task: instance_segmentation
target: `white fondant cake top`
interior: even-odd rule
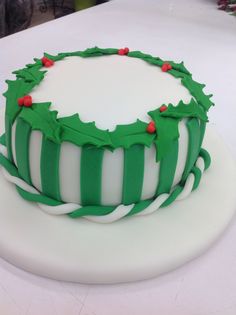
[[[34,102],[52,102],[51,110],[58,110],[58,117],[64,117],[79,113],[81,120],[86,122],[95,121],[98,128],[105,129],[114,130],[117,124],[127,124],[132,123],[138,119],[148,122],[150,119],[146,113],[162,105],[171,103],[175,106],[181,100],[187,103],[191,98],[189,91],[182,85],[180,80],[167,73],[162,71],[158,66],[151,65],[142,60],[125,56],[112,55],[106,56],[86,58],[76,57],[68,57],[63,60],[55,62],[54,66],[49,69],[40,85],[31,92]]]

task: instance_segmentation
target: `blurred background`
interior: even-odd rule
[[[96,5],[110,1],[108,0],[0,0],[0,38],[9,35],[27,28],[33,26],[49,21],[56,18],[59,18],[65,15],[70,14],[76,11],[82,10],[90,7]]]

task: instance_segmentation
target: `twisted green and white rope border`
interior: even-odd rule
[[[41,210],[49,214],[56,215],[68,214],[72,217],[82,217],[94,222],[103,223],[110,223],[118,220],[126,216],[133,215],[145,215],[150,214],[162,207],[167,206],[175,200],[181,200],[185,198],[194,190],[198,187],[202,174],[209,166],[211,161],[209,153],[203,149],[200,150],[199,156],[195,164],[185,182],[175,186],[170,193],[165,193],[160,195],[154,199],[150,200],[146,200],[138,204],[122,205],[114,207],[105,207],[101,206],[95,207],[84,207],[80,205],[72,203],[64,203],[57,201],[42,194],[36,189],[25,182],[20,176],[16,167],[7,159],[7,150],[4,144],[0,144],[0,164],[3,168],[3,175],[8,181],[16,185],[17,190],[23,198],[29,201],[35,201]],[[103,211],[99,211],[99,209],[105,209],[105,215]],[[94,215],[91,213],[97,213]]]

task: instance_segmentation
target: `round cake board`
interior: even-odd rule
[[[236,180],[236,165],[223,142],[214,131],[208,130],[205,139],[204,147],[209,151],[212,157],[212,165],[204,174],[198,189],[183,201],[177,201],[168,207],[162,208],[151,215],[126,218],[111,224],[103,224],[95,223],[82,219],[72,219],[66,216],[54,216],[43,213],[35,203],[26,202],[17,193],[15,187],[4,179],[2,172],[0,174],[0,256],[11,263],[17,266],[35,274],[59,280],[87,283],[113,283],[133,281],[151,278],[172,270],[200,255],[215,241],[224,230],[233,216],[236,206],[235,184]],[[0,113],[0,126],[3,126],[3,113]],[[1,127],[1,135],[4,127]]]

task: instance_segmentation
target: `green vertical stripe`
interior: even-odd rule
[[[82,205],[100,205],[101,201],[101,192],[102,166],[104,150],[93,146],[83,146],[81,154],[81,160],[80,173],[81,197]]]
[[[169,193],[174,179],[176,168],[178,157],[178,140],[175,140],[170,150],[166,155],[161,161],[160,164],[160,168],[158,185],[156,194],[157,196],[163,193]]]
[[[11,162],[13,161],[12,146],[12,125],[13,125],[8,116],[6,114],[5,117],[5,128],[6,140],[6,144],[7,148],[8,158]]]
[[[18,118],[16,121],[16,127],[15,144],[15,148],[17,165],[20,176],[29,184],[31,185],[32,184],[31,180],[29,162],[29,141],[31,132],[31,128],[29,124],[22,119]]]
[[[200,151],[200,147],[201,148],[204,136],[206,127],[206,122],[205,122],[201,120],[200,123],[200,135],[199,148]]]
[[[199,154],[200,148],[199,146],[200,142],[200,130],[199,123],[197,118],[193,118],[187,121],[187,126],[189,138],[188,147],[188,151],[187,158],[184,171],[182,178],[182,181],[185,181],[189,173],[194,165]]]
[[[57,200],[61,200],[60,192],[59,173],[60,148],[60,144],[57,144],[44,137],[43,137],[41,153],[41,176],[42,192],[46,195]]]
[[[134,145],[127,149],[124,150],[124,162],[123,185],[123,190],[122,203],[126,205],[134,203],[140,201],[142,191],[144,172],[144,151],[145,149],[143,145]]]

